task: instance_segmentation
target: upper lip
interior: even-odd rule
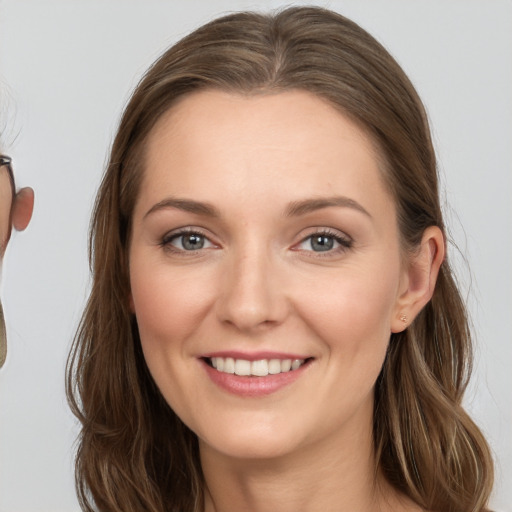
[[[246,360],[251,361],[276,359],[283,360],[289,359],[294,360],[296,359],[303,360],[311,358],[311,356],[301,354],[269,351],[248,352],[234,351],[229,351],[217,351],[204,354],[199,357],[210,359],[214,357],[229,358]]]

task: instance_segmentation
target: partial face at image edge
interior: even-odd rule
[[[30,221],[32,215],[34,200],[34,194],[32,189],[28,187],[23,188],[16,193],[15,186],[10,157],[4,155],[0,155],[0,279],[1,277],[2,262],[11,234],[12,227],[14,226],[16,230],[21,231],[25,229]],[[7,336],[4,315],[2,306],[0,301],[0,368],[4,365],[7,353]]]

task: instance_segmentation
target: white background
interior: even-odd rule
[[[59,0],[0,0],[0,122],[3,150],[13,156],[18,185],[30,185],[37,191],[33,222],[24,234],[15,234],[6,258],[2,291],[10,344],[7,363],[0,373],[0,512],[78,511],[73,485],[72,456],[77,427],[67,408],[64,392],[64,363],[87,293],[86,237],[91,208],[111,140],[123,105],[146,67],[171,43],[214,16],[235,10],[275,8],[282,4],[272,1]],[[475,376],[465,402],[490,441],[497,460],[497,482],[493,505],[497,511],[512,511],[512,81],[512,2],[492,0],[351,0],[320,3],[354,19],[384,43],[412,78],[427,106],[438,152],[448,224],[454,239],[472,270],[452,251],[460,277],[467,291],[478,343]]]

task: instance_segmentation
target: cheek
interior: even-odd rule
[[[208,281],[205,276],[195,274],[191,279],[187,270],[171,269],[164,265],[160,269],[154,265],[147,265],[145,260],[134,257],[131,262],[130,269],[131,292],[134,310],[136,316],[142,343],[144,349],[156,349],[162,344],[167,345],[170,340],[177,342],[187,337],[195,329],[208,306],[211,294],[205,286]]]
[[[7,237],[9,232],[10,202],[10,198],[6,198],[4,202],[4,198],[0,198],[0,254],[1,256],[1,251],[7,243]]]
[[[301,312],[301,316],[316,333],[328,346],[330,352],[343,351],[346,358],[367,352],[385,354],[391,331],[391,324],[397,293],[398,272],[377,266],[373,271],[368,267],[356,267],[340,269],[321,279],[317,278],[305,283],[304,293],[297,293],[296,309]]]
[[[171,269],[166,265],[147,264],[151,259],[132,257],[130,267],[131,294],[145,361],[156,384],[171,407],[185,420],[189,411],[187,404],[195,402],[195,385],[190,385],[188,362],[194,359],[190,357],[190,347],[187,343],[201,325],[201,320],[208,310],[209,294],[204,285],[204,275],[191,278],[190,272]],[[178,394],[175,389],[181,389]]]

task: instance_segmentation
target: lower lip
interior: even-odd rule
[[[202,364],[211,380],[222,389],[236,395],[247,397],[260,397],[272,394],[285,387],[291,384],[301,377],[306,369],[310,364],[309,360],[296,370],[281,373],[262,377],[250,376],[240,376],[218,371],[212,367],[203,360],[201,360]]]

